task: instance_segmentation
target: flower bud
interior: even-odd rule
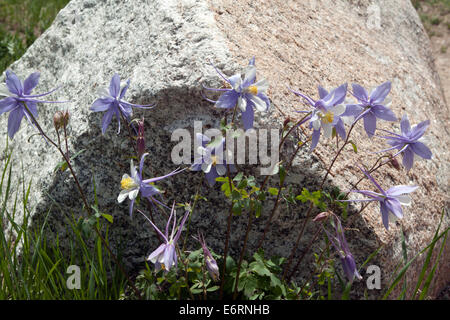
[[[401,170],[400,165],[397,159],[395,158],[391,158],[390,163],[395,169],[400,170],[400,168]]]
[[[62,114],[63,114],[63,126],[67,126],[69,122],[70,118],[70,114],[69,114],[68,110],[64,110]]]
[[[317,215],[316,216],[313,220],[315,222],[321,222],[325,220],[330,216],[333,214],[333,213],[329,211],[324,211],[326,212],[322,212]]]
[[[57,111],[54,115],[53,120],[56,131],[59,131],[60,128],[63,127],[64,123],[64,116],[63,112],[59,111]]]
[[[288,127],[287,126],[291,121],[290,117],[288,117],[284,120],[283,127],[284,128]]]

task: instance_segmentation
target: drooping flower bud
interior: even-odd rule
[[[334,214],[333,213],[329,211],[324,211],[326,212],[322,212],[317,215],[316,216],[313,220],[315,222],[321,222],[325,220],[330,216]]]
[[[212,256],[206,245],[203,235],[199,233],[197,238],[196,238],[200,243],[202,247],[203,250],[206,267],[209,273],[213,280],[213,281],[217,282],[220,278],[220,274],[218,266],[216,261]]]
[[[401,170],[400,165],[397,159],[395,158],[391,158],[390,163],[395,169],[400,170],[400,168]]]
[[[291,121],[290,117],[288,117],[284,120],[283,127],[284,128],[288,127],[287,126]]]

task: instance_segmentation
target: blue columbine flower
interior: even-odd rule
[[[241,112],[243,125],[245,130],[253,128],[254,116],[253,106],[257,110],[267,112],[270,106],[270,102],[265,93],[268,88],[268,82],[264,79],[255,82],[256,78],[255,58],[252,58],[244,74],[244,79],[242,80],[241,74],[236,74],[229,78],[226,78],[220,71],[216,70],[219,74],[227,83],[231,88],[220,89],[208,88],[204,87],[204,89],[214,91],[222,91],[224,92],[217,101],[206,99],[209,101],[215,103],[215,107],[225,109],[232,109],[237,106]]]
[[[334,218],[333,224],[335,228],[336,235],[332,235],[322,224],[323,229],[326,233],[330,241],[335,248],[339,255],[341,260],[344,271],[349,281],[353,281],[354,277],[361,281],[362,277],[357,270],[355,260],[349,249],[344,233],[344,231],[339,218],[335,214],[331,214]]]
[[[425,159],[432,159],[432,153],[428,147],[421,141],[423,135],[430,124],[429,120],[424,121],[411,128],[407,115],[404,115],[400,123],[401,127],[401,134],[397,134],[386,130],[381,130],[390,134],[390,136],[381,136],[385,138],[392,147],[381,151],[380,152],[388,151],[393,149],[397,149],[399,150],[394,156],[402,153],[403,157],[403,166],[409,171],[412,167],[414,162],[415,154]]]
[[[167,222],[164,234],[156,227],[150,219],[146,218],[151,224],[156,231],[163,237],[164,243],[160,245],[157,249],[150,254],[147,260],[155,264],[155,269],[157,273],[161,268],[166,272],[170,271],[170,269],[174,267],[177,268],[177,263],[176,244],[181,234],[185,222],[189,215],[190,211],[186,211],[186,212],[179,226],[178,225],[178,230],[175,235],[176,227],[176,221],[175,202],[172,207],[171,214]],[[169,235],[169,228],[172,217],[174,218],[172,229],[170,236]]]
[[[307,117],[304,121],[310,120],[309,127],[313,129],[312,140],[310,150],[312,151],[317,146],[320,136],[321,129],[323,129],[326,137],[329,138],[332,136],[332,129],[335,128],[337,134],[343,139],[345,139],[346,135],[344,123],[343,119],[341,118],[346,110],[346,108],[343,103],[346,96],[347,84],[343,84],[329,92],[319,85],[318,90],[320,99],[316,101],[304,94],[299,92],[293,91],[293,93],[305,99],[308,104],[314,108],[311,115]],[[306,113],[309,111],[297,111],[300,112]]]
[[[356,104],[348,104],[344,116],[351,116],[355,117],[355,122],[362,118],[364,119],[364,128],[370,139],[374,134],[376,129],[376,124],[377,118],[388,121],[397,121],[397,117],[389,108],[390,100],[387,96],[391,89],[391,82],[388,81],[382,84],[371,91],[370,96],[368,93],[363,87],[357,84],[352,84],[353,92],[353,96],[360,102]]]
[[[407,194],[416,190],[419,186],[397,185],[385,191],[381,187],[368,172],[361,168],[360,169],[377,188],[380,193],[367,190],[352,190],[349,192],[354,192],[362,194],[368,197],[368,199],[346,200],[339,200],[345,202],[373,202],[378,201],[380,205],[380,209],[382,217],[382,221],[386,229],[389,230],[389,214],[392,213],[394,218],[402,219],[403,214],[401,205],[411,205],[411,197]]]
[[[104,134],[114,115],[116,116],[118,123],[118,133],[120,133],[120,116],[123,115],[129,123],[132,115],[132,107],[144,109],[149,109],[153,108],[153,105],[139,105],[130,103],[123,100],[126,92],[130,84],[130,80],[129,79],[121,89],[120,77],[116,72],[110,82],[109,88],[101,88],[98,90],[99,98],[95,100],[90,108],[91,111],[98,112],[106,111],[106,112],[102,120],[102,134]]]
[[[203,234],[202,235],[199,231],[198,236],[198,238],[194,238],[199,241],[201,245],[203,250],[206,267],[209,273],[213,280],[213,281],[217,282],[220,278],[220,274],[217,262],[215,260],[207,247]]]
[[[198,171],[202,170],[205,174],[205,177],[208,183],[208,185],[212,187],[216,182],[217,177],[225,175],[227,170],[226,165],[226,161],[223,157],[223,147],[225,142],[225,138],[218,140],[214,140],[212,143],[210,138],[200,133],[197,133],[196,136],[198,148],[195,150],[194,161],[193,165],[191,167],[191,171]],[[233,166],[230,170],[235,168]]]
[[[11,70],[7,70],[5,83],[0,84],[0,115],[6,112],[10,112],[8,120],[8,136],[12,139],[19,128],[23,117],[25,116],[32,125],[34,125],[30,115],[25,107],[26,105],[34,118],[38,117],[37,103],[64,103],[69,101],[46,101],[35,98],[37,98],[48,95],[57,90],[57,88],[43,94],[31,95],[31,91],[36,87],[39,81],[40,73],[38,72],[32,73],[23,83]]]
[[[124,174],[121,181],[121,186],[122,190],[119,194],[117,201],[121,203],[128,197],[131,201],[129,211],[130,216],[132,216],[134,202],[140,192],[142,197],[147,198],[161,204],[159,201],[154,198],[155,195],[160,194],[161,191],[155,186],[152,183],[163,179],[181,172],[186,169],[176,170],[164,176],[157,177],[149,179],[143,180],[142,175],[144,160],[148,153],[142,155],[140,162],[139,172],[135,168],[133,160],[130,160],[130,170],[131,176]]]

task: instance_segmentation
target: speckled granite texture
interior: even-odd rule
[[[422,188],[413,194],[413,205],[405,210],[405,218],[386,231],[382,226],[378,207],[373,205],[347,222],[347,237],[358,264],[383,243],[384,248],[373,262],[381,267],[384,286],[401,258],[400,232],[403,227],[410,257],[430,242],[442,209],[448,205],[449,170],[448,133],[449,113],[443,99],[439,80],[432,60],[428,39],[417,15],[409,1],[371,1],[380,7],[381,29],[367,28],[369,1],[260,1],[161,1],[101,1],[73,0],[61,11],[52,25],[11,68],[22,78],[35,70],[42,71],[39,91],[59,85],[63,87],[52,97],[73,100],[67,106],[72,115],[70,148],[74,150],[87,149],[74,163],[83,187],[91,195],[93,190],[92,177],[95,177],[101,208],[115,217],[111,233],[114,243],[122,248],[128,268],[139,269],[146,255],[156,247],[157,240],[149,226],[137,214],[132,221],[127,214],[127,203],[117,204],[121,175],[128,170],[132,149],[125,133],[116,136],[117,126],[114,120],[106,135],[102,137],[100,127],[101,115],[92,113],[87,109],[95,98],[98,86],[106,86],[115,71],[132,82],[126,98],[135,103],[158,102],[158,108],[138,114],[145,114],[147,146],[150,153],[148,175],[162,175],[176,168],[170,161],[171,131],[179,127],[191,128],[194,120],[203,120],[206,127],[217,127],[222,114],[200,96],[200,82],[217,88],[221,83],[214,70],[207,63],[211,61],[230,76],[248,63],[249,57],[256,56],[257,73],[270,81],[269,95],[273,105],[270,116],[260,117],[257,126],[276,126],[283,122],[286,116],[296,117],[294,110],[304,109],[303,103],[285,88],[289,86],[316,97],[318,83],[330,89],[345,82],[357,82],[368,87],[392,80],[392,109],[399,117],[406,112],[413,124],[430,118],[431,125],[426,134],[434,156],[433,160],[417,162],[410,174],[387,166],[373,175],[386,187],[396,184],[417,184]],[[32,143],[24,143],[34,131],[23,123],[13,142],[15,162],[22,161],[27,179],[33,178],[32,206],[35,217],[42,216],[56,199],[61,208],[53,204],[49,223],[54,233],[59,232],[64,238],[67,211],[79,212],[82,203],[68,172],[54,174],[53,169],[60,159],[37,135],[31,139]],[[218,187],[212,190],[203,187],[202,192],[210,201],[200,203],[191,224],[204,232],[208,243],[217,253],[222,251],[226,226],[227,204],[223,201]],[[294,161],[293,171],[288,180],[299,194],[303,186],[313,190],[317,187],[335,150],[334,143],[325,143],[312,155],[305,150]],[[361,125],[356,128],[353,140],[359,145],[359,153],[347,152],[333,169],[328,186],[338,185],[345,189],[361,175],[354,166],[358,160],[373,161],[372,152],[386,147],[379,138],[368,142]],[[302,216],[302,207],[291,209],[281,204],[264,245],[267,255],[287,255],[297,235]],[[201,174],[188,172],[162,182],[166,201],[188,202],[202,178]],[[434,296],[448,280],[450,248],[447,244],[430,296]],[[231,246],[232,254],[238,255],[247,218],[233,218]],[[39,118],[45,129],[50,132],[56,106],[41,106]],[[248,246],[254,248],[269,213],[267,209],[252,229]],[[313,269],[309,256],[298,274],[299,280]],[[307,228],[298,256],[309,241],[315,225]],[[421,265],[419,260],[408,274],[408,283],[413,282]],[[380,121],[381,128],[398,130],[398,125]],[[1,116],[1,133],[6,135],[7,117]],[[363,293],[366,284],[363,280],[356,287],[357,292]],[[283,152],[288,155],[294,147],[290,144]],[[360,187],[373,188],[366,181]],[[447,214],[443,225],[450,225]]]

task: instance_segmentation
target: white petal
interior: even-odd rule
[[[255,78],[256,74],[256,67],[254,66],[249,66],[247,70],[246,71],[244,79],[244,83],[245,82],[252,78]]]
[[[351,126],[352,125],[354,121],[354,117],[352,116],[344,116],[340,118],[343,120],[344,124]]]
[[[226,166],[221,164],[219,164],[215,166],[217,172],[219,176],[225,175],[226,173]]]
[[[118,200],[117,198],[118,202],[118,203],[122,203],[128,196],[128,194],[132,191],[128,190],[123,190],[119,193]]]
[[[269,85],[268,81],[266,79],[262,79],[260,80],[253,85],[256,86],[258,90],[258,93],[263,93],[268,89]]]
[[[137,176],[137,171],[135,166],[133,160],[130,160],[130,168],[131,178],[132,176],[133,180],[137,180],[135,179]]]
[[[205,173],[209,173],[211,169],[212,165],[212,163],[203,163],[201,167],[203,172]]]
[[[240,90],[240,87],[242,83],[242,79],[240,75],[237,76],[239,77],[235,77],[238,79],[235,84],[233,89],[238,92],[240,92],[241,88]]]
[[[313,125],[314,130],[319,130],[321,126],[321,121],[318,119],[312,122],[312,127]]]
[[[335,106],[332,111],[334,115],[334,116],[338,116],[345,112],[346,108],[346,106],[342,104]]]
[[[258,96],[252,95],[251,95],[250,99],[253,103],[258,111],[266,111],[267,107],[266,103],[260,98]]]
[[[110,97],[109,89],[105,87],[102,87],[97,90],[97,92],[98,96],[102,98]]]
[[[129,193],[129,198],[130,200],[134,200],[137,196],[139,192],[139,188],[138,188],[131,190]]]
[[[197,154],[204,156],[208,154],[208,150],[205,148],[201,146],[200,145],[197,149]]]
[[[246,111],[247,103],[246,99],[243,99],[241,95],[238,99],[238,108],[243,112],[245,112]]]
[[[332,134],[332,128],[333,128],[331,124],[329,123],[322,123],[322,127],[324,131],[324,136],[327,138],[331,138]]]
[[[401,204],[402,205],[407,205],[407,206],[411,204],[411,197],[409,195],[405,194],[396,196],[395,197]]]

